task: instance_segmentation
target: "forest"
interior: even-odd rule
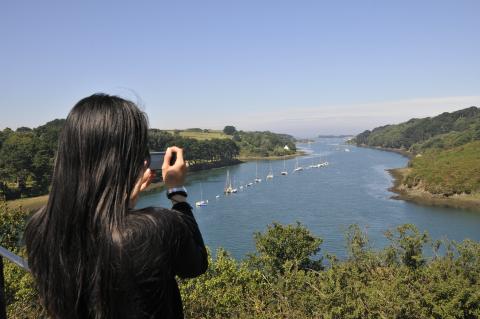
[[[209,268],[205,274],[194,279],[179,280],[186,318],[218,319],[223,318],[336,318],[340,319],[389,318],[415,319],[424,318],[461,318],[472,319],[480,317],[480,243],[469,240],[458,242],[447,240],[432,240],[429,235],[410,224],[401,225],[385,233],[388,243],[384,248],[373,248],[365,230],[356,225],[351,225],[345,233],[346,258],[341,259],[322,250],[322,238],[311,233],[307,227],[299,223],[288,225],[272,223],[262,232],[254,233],[255,251],[241,260],[233,259],[228,252],[222,249],[210,254]],[[30,274],[7,261],[5,265],[5,272],[8,318],[45,318]],[[21,242],[27,213],[19,209],[12,209],[4,202],[0,201],[0,245],[25,257],[25,249]]]
[[[0,197],[8,200],[47,194],[51,180],[55,155],[59,136],[65,120],[57,119],[35,128],[21,127],[14,131],[8,128],[0,132]],[[206,164],[227,165],[238,162],[237,157],[285,155],[294,154],[296,150],[294,137],[288,135],[269,132],[250,132],[238,131],[232,126],[226,126],[227,134],[207,134],[205,139],[198,135],[208,130],[196,129],[190,129],[190,132],[198,132],[197,138],[182,136],[182,131],[178,130],[171,132],[153,128],[149,130],[149,147],[151,151],[163,151],[168,147],[174,145],[184,148],[187,161],[192,168]],[[223,136],[223,138],[209,138],[213,136]],[[285,145],[289,145],[289,150],[284,150]]]

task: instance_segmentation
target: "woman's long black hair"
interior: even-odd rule
[[[124,228],[131,194],[136,182],[144,170],[144,161],[148,153],[147,137],[148,123],[145,114],[133,103],[118,97],[101,94],[95,94],[78,102],[69,113],[60,137],[49,199],[46,207],[33,216],[27,226],[25,234],[29,265],[36,280],[42,301],[49,315],[56,318],[98,318],[117,317],[118,311],[123,311],[116,284],[119,280],[117,268],[121,266]]]

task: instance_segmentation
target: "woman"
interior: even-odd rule
[[[186,192],[182,185],[185,181],[186,167],[181,149],[172,147],[167,150],[162,170],[162,175],[173,205],[172,209],[150,207],[137,210],[133,208],[139,194],[150,182],[154,175],[147,166],[149,155],[147,141],[148,124],[145,115],[131,102],[114,96],[96,94],[78,101],[68,116],[60,136],[49,201],[45,208],[36,213],[28,223],[25,235],[29,265],[36,282],[42,302],[51,318],[183,318],[182,304],[175,276],[186,277],[196,277],[207,270],[207,253],[190,205],[186,201]],[[175,163],[170,163],[175,152],[177,157]]]

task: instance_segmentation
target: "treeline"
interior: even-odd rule
[[[273,133],[268,131],[260,132],[248,132],[240,131],[233,134],[233,139],[239,144],[241,151],[241,156],[246,157],[258,157],[279,156],[295,154],[296,151],[295,138],[290,135]],[[288,149],[284,149],[286,145]]]
[[[385,233],[389,243],[383,250],[373,250],[365,232],[355,225],[350,226],[346,234],[347,259],[340,260],[333,255],[321,252],[322,239],[314,235],[302,224],[284,225],[273,223],[264,232],[255,234],[256,251],[241,261],[235,260],[224,249],[217,250],[215,259],[210,258],[209,268],[205,274],[195,279],[179,281],[186,318],[336,318],[340,319],[383,318],[472,318],[480,318],[480,243],[468,239],[461,242],[431,240],[429,236],[410,224],[400,226]],[[6,294],[9,318],[44,318],[31,275],[7,261],[5,266]],[[20,210],[9,210],[5,202],[0,203],[0,245],[25,257],[25,248],[19,244],[25,225],[25,214]],[[427,256],[425,250],[432,251]]]
[[[64,124],[65,120],[58,119],[33,129],[26,127],[21,127],[14,131],[8,128],[0,132],[0,196],[9,199],[39,195],[47,193],[51,180],[54,158],[57,147],[59,134]]]
[[[450,113],[446,112],[436,117],[419,119],[412,119],[404,123],[393,125],[388,125],[365,131],[354,138],[353,142],[362,145],[389,148],[403,149],[415,152],[423,151],[432,148],[445,149],[462,145],[475,140],[480,140],[480,108],[472,107]]]
[[[0,198],[11,199],[36,196],[48,193],[53,171],[54,158],[57,147],[59,135],[65,120],[58,119],[33,129],[22,127],[14,131],[8,128],[0,132]],[[237,156],[266,156],[291,154],[295,152],[295,139],[288,135],[269,132],[250,132],[238,131],[232,126],[226,126],[226,132],[232,136],[222,135],[226,138],[211,138],[210,131],[197,128],[188,129],[188,132],[198,132],[200,137],[205,137],[200,134],[208,134],[205,140],[181,136],[180,131],[176,130],[172,133],[156,129],[149,129],[149,147],[151,151],[164,151],[168,146],[176,145],[185,149],[186,159],[193,168],[206,168],[218,165],[226,165],[238,162]],[[283,149],[286,144],[290,150]]]
[[[410,171],[402,182],[408,189],[416,189],[447,197],[457,194],[473,194],[480,193],[480,109],[476,107],[472,107],[450,113],[444,113],[436,117],[420,119],[413,119],[397,125],[389,125],[377,128],[371,131],[366,131],[356,136],[353,141],[359,145],[406,150],[416,156],[409,162]]]
[[[208,162],[228,162],[233,160],[240,154],[240,147],[231,139],[221,139],[217,138],[205,140],[199,140],[192,138],[183,137],[178,134],[172,134],[168,132],[156,129],[150,129],[149,134],[149,149],[152,151],[164,151],[167,147],[175,145],[183,148],[186,154],[185,158],[191,166]]]

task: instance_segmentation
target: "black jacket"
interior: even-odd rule
[[[182,302],[175,276],[186,278],[196,277],[205,272],[208,266],[207,252],[199,229],[192,212],[192,207],[187,203],[178,203],[170,209],[152,207],[130,211],[128,220],[130,232],[130,240],[126,251],[131,262],[119,279],[120,290],[124,282],[129,290],[125,299],[127,303],[132,301],[131,314],[127,318],[183,318]]]

